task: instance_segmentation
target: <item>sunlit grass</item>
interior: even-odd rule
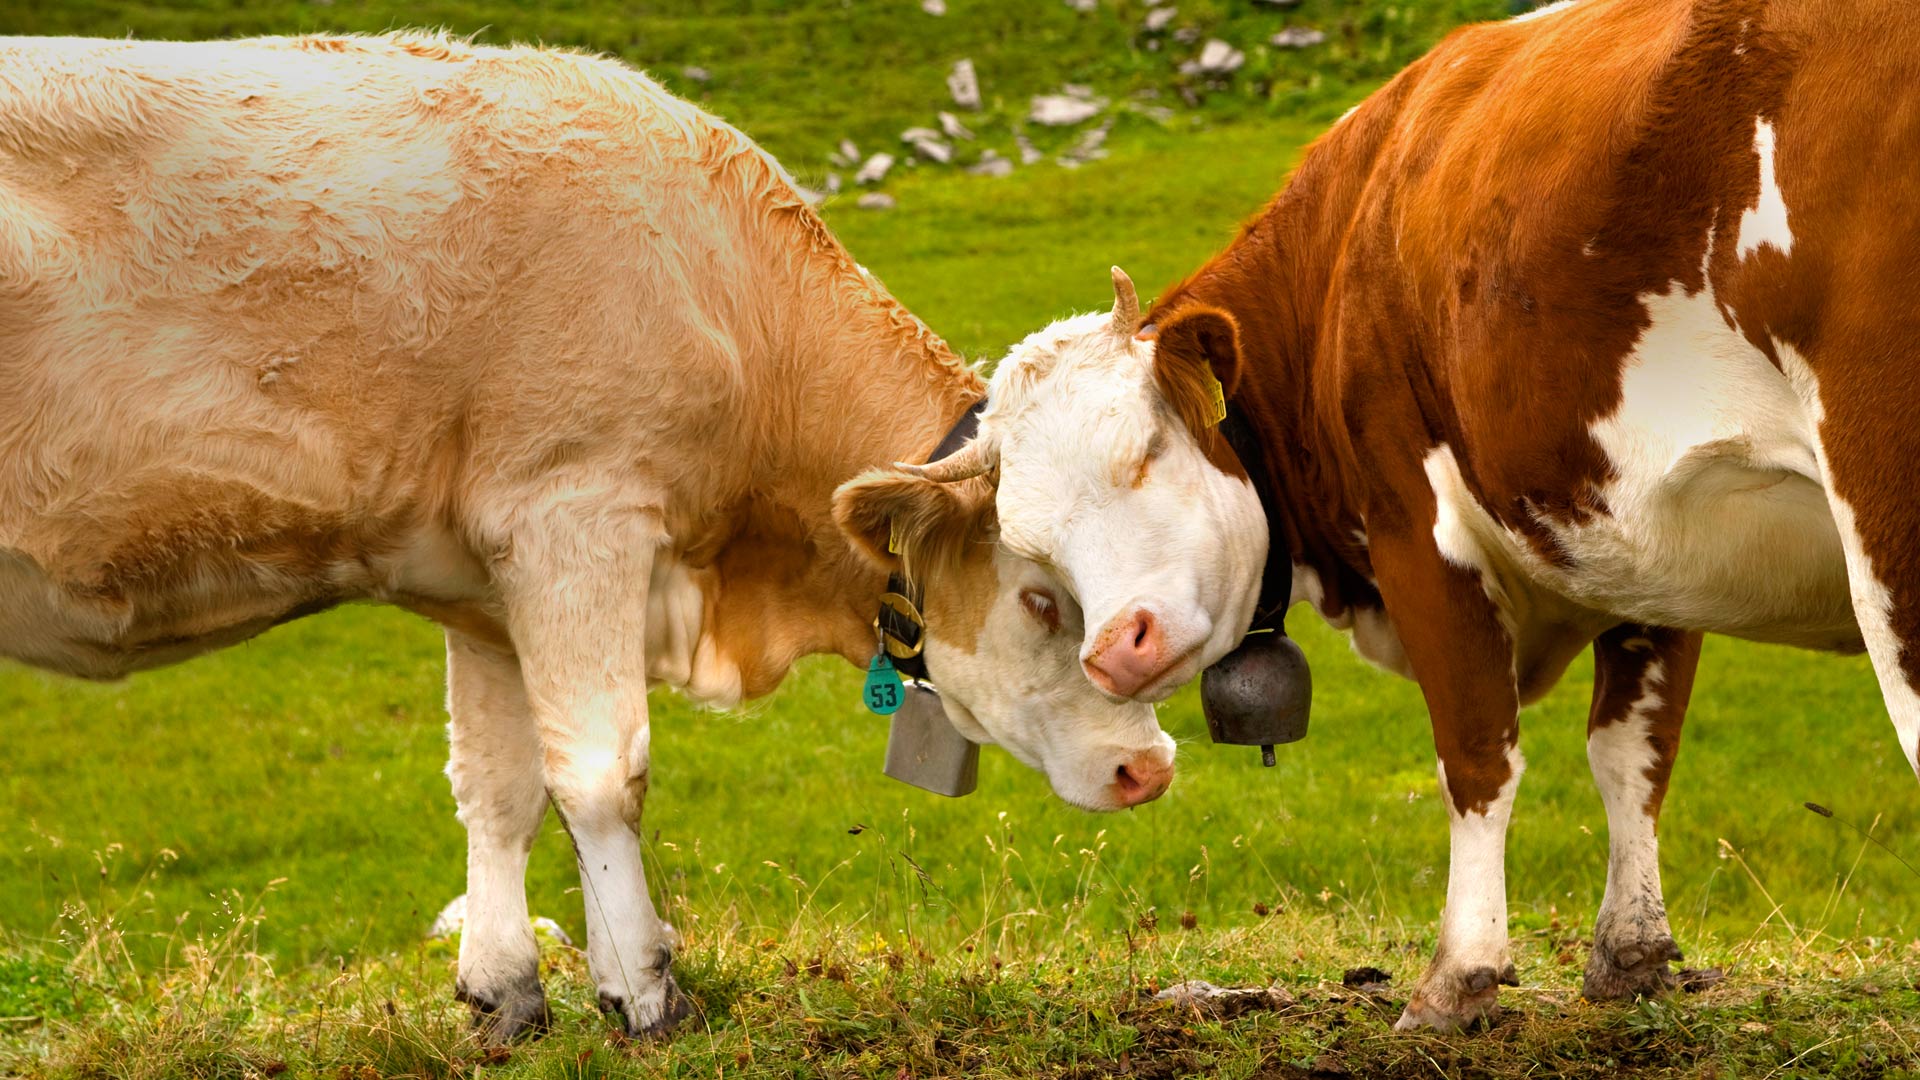
[[[1252,751],[1209,747],[1191,690],[1160,710],[1180,744],[1180,778],[1169,796],[1134,813],[1095,818],[1060,805],[1039,776],[988,750],[977,795],[951,802],[897,785],[880,774],[886,728],[858,706],[858,674],[836,659],[804,662],[776,695],[734,714],[703,713],[669,694],[654,695],[656,777],[646,816],[650,883],[688,943],[677,968],[707,1020],[666,1047],[610,1041],[574,951],[546,946],[557,1031],[497,1062],[470,1043],[451,995],[453,946],[420,941],[436,910],[463,889],[463,842],[444,777],[441,641],[432,626],[398,612],[356,608],[305,621],[221,655],[110,687],[0,670],[0,929],[0,1075],[123,1076],[415,1075],[798,1075],[1271,1074],[1309,1068],[1324,1053],[1356,1075],[1650,1069],[1742,1075],[1915,1067],[1920,880],[1843,820],[1920,862],[1920,789],[1901,757],[1865,661],[1710,640],[1661,832],[1669,908],[1690,962],[1729,970],[1721,990],[1636,1006],[1588,1007],[1573,998],[1607,862],[1604,817],[1584,760],[1587,664],[1521,720],[1528,761],[1509,846],[1513,929],[1524,986],[1506,999],[1524,1017],[1475,1041],[1388,1037],[1389,1003],[1332,999],[1343,967],[1388,967],[1400,993],[1429,956],[1446,874],[1446,826],[1418,687],[1365,667],[1303,608],[1290,621],[1316,667],[1314,732],[1265,771]],[[989,358],[1056,315],[1108,304],[1107,265],[1122,263],[1149,295],[1201,261],[1268,197],[1323,118],[1469,4],[1356,4],[1342,17],[1309,0],[1299,18],[1393,28],[1379,41],[1358,32],[1327,81],[1278,84],[1293,98],[1238,96],[1166,125],[1132,112],[1114,129],[1112,158],[1073,171],[1042,165],[1000,180],[903,169],[891,213],[828,205],[833,228],[921,316],[971,355]],[[967,21],[964,0],[950,0],[955,37],[938,48],[921,39],[910,2],[856,33],[853,18],[744,1],[697,18],[686,4],[395,7],[342,3],[71,5],[0,11],[0,28],[186,34],[424,22],[613,48],[673,72],[685,61],[716,70],[706,98],[817,178],[830,134],[886,138],[951,48],[1005,51],[1002,118],[1109,39],[1052,0]],[[1224,1022],[1139,1011],[1138,990],[1183,978],[1286,984],[1303,1009]],[[531,907],[581,936],[578,881],[565,839],[550,820],[530,869]],[[1127,53],[1089,69],[1121,90],[1162,80],[1155,60]],[[900,64],[868,64],[860,46],[873,26],[916,42]],[[1249,3],[1189,4],[1195,17],[1256,18]]]

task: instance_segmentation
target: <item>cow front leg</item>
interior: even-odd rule
[[[1449,812],[1451,841],[1447,895],[1435,958],[1416,986],[1396,1028],[1457,1031],[1498,1015],[1498,986],[1516,982],[1508,947],[1504,862],[1505,839],[1515,792],[1525,765],[1517,744],[1518,697],[1510,638],[1477,573],[1444,558],[1430,534],[1388,535],[1373,538],[1374,565],[1389,615],[1429,708],[1438,758],[1441,793]]]
[[[528,857],[547,807],[541,747],[514,656],[451,630],[446,633],[450,755],[447,771],[468,841],[467,918],[461,935],[456,996],[472,1008],[476,1026],[490,1043],[503,1043],[529,1031],[545,1030],[550,1017],[539,977],[539,950],[529,923],[524,883]]]
[[[1658,859],[1657,820],[1677,751],[1701,646],[1700,633],[1625,624],[1604,634],[1594,642],[1595,679],[1588,733],[1588,762],[1606,808],[1610,852],[1606,889],[1595,925],[1595,939],[1583,981],[1583,995],[1592,1000],[1626,999],[1666,991],[1675,983],[1668,963],[1683,958],[1672,937],[1663,897]]]
[[[509,623],[542,745],[544,767],[550,796],[573,840],[581,876],[589,961],[603,1011],[618,1016],[630,1035],[662,1033],[691,1012],[670,971],[675,932],[660,919],[647,891],[638,832],[649,779],[650,751],[644,650],[648,585],[654,549],[662,537],[654,518],[646,513],[546,505],[522,519],[530,524],[514,533],[510,552],[495,569],[509,607]]]

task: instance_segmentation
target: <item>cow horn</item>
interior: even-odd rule
[[[1122,337],[1132,337],[1138,329],[1140,318],[1139,303],[1135,287],[1126,273],[1117,265],[1110,268],[1115,295],[1113,314],[1113,330]]]
[[[982,475],[993,467],[994,462],[983,446],[981,440],[976,438],[951,455],[925,465],[896,463],[895,467],[912,475],[941,483],[950,483]]]

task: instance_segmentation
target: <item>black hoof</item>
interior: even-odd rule
[[[544,992],[537,979],[529,980],[530,986],[512,988],[495,994],[471,990],[462,984],[456,984],[455,999],[469,1006],[474,1027],[488,1045],[503,1045],[524,1037],[534,1037],[549,1031],[551,1018]]]
[[[1666,993],[1676,987],[1676,979],[1669,967],[1669,962],[1683,959],[1682,954],[1670,937],[1662,936],[1651,941],[1610,943],[1596,938],[1584,975],[1582,991],[1586,999],[1594,1001],[1627,1000]]]
[[[1499,985],[1518,985],[1515,970],[1510,963],[1500,969],[1488,966],[1474,968],[1448,975],[1429,973],[1417,986],[1394,1029],[1401,1031],[1428,1029],[1443,1033],[1463,1031],[1481,1024],[1490,1024],[1499,1017],[1498,990]]]
[[[631,1001],[623,995],[601,992],[598,1000],[600,1011],[618,1018],[626,1035],[637,1038],[651,1038],[664,1036],[698,1012],[693,1003],[678,987],[671,976],[663,976],[663,990],[658,994],[649,994]]]

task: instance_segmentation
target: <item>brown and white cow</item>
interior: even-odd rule
[[[522,883],[529,850],[550,799],[568,824],[582,868],[590,963],[605,1006],[636,1032],[669,1025],[684,1009],[669,972],[671,935],[646,894],[637,829],[650,770],[647,685],[661,682],[721,706],[771,691],[798,656],[832,651],[865,665],[896,533],[926,594],[926,664],[962,734],[1004,745],[1079,806],[1108,810],[1156,797],[1172,776],[1172,745],[1146,704],[1109,702],[1079,674],[1078,625],[1053,602],[1054,577],[994,543],[988,487],[942,486],[877,465],[924,458],[982,392],[981,380],[849,258],[774,162],[742,135],[616,62],[549,50],[480,48],[438,37],[399,35],[189,44],[0,40],[0,655],[83,677],[112,678],[243,640],[280,622],[351,600],[393,602],[447,627],[452,788],[469,835],[469,917],[460,949],[459,988],[493,1037],[507,1037],[546,1017]]]
[[[1920,302],[1920,10],[1898,0],[1580,0],[1455,33],[1337,123],[1306,155],[1291,182],[1224,252],[1161,296],[1139,328],[1125,285],[1112,316],[1080,316],[1032,335],[1001,366],[974,450],[928,475],[947,479],[1000,463],[998,510],[1004,541],[1063,570],[1086,613],[1088,673],[1117,696],[1157,698],[1221,654],[1219,624],[1245,628],[1266,538],[1245,525],[1260,501],[1213,421],[1225,411],[1256,434],[1268,475],[1271,540],[1291,557],[1294,587],[1375,662],[1418,679],[1428,703],[1452,825],[1452,866],[1438,952],[1400,1024],[1454,1029],[1491,1013],[1510,973],[1504,889],[1504,836],[1521,766],[1516,718],[1591,643],[1597,664],[1588,753],[1608,811],[1612,858],[1585,990],[1605,998],[1663,988],[1674,949],[1660,892],[1655,831],[1703,632],[1871,655],[1904,754],[1920,749]],[[1232,405],[1216,411],[1209,399],[1216,378]]]

